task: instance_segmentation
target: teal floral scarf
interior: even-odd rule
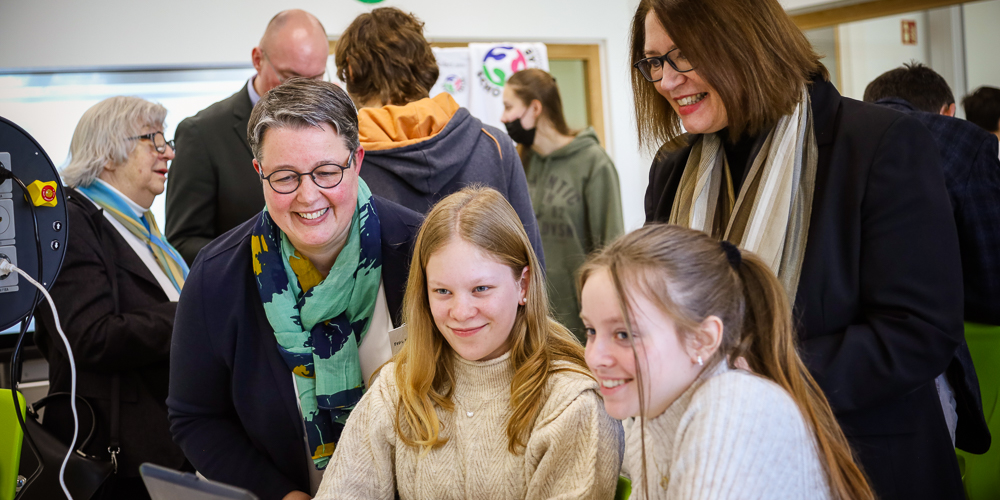
[[[363,395],[364,385],[359,359],[358,348],[370,325],[381,280],[381,240],[380,225],[368,186],[359,177],[357,207],[352,218],[348,239],[325,280],[310,262],[299,254],[265,209],[253,230],[251,244],[254,271],[267,318],[274,330],[281,355],[295,378],[307,438],[314,464],[321,469],[326,467],[348,415]]]

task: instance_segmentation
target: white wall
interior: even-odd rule
[[[912,60],[928,64],[929,60],[929,25],[926,12],[916,12],[892,16],[846,24],[838,26],[839,32],[842,95],[861,100],[866,86],[879,75]],[[901,23],[904,19],[917,21],[917,45],[903,45],[901,37]]]
[[[303,8],[320,17],[330,35],[337,35],[359,14],[374,7],[356,0],[301,0],[297,2],[257,0],[230,1],[210,0],[138,1],[130,0],[99,0],[87,2],[59,0],[0,0],[0,68],[43,68],[188,65],[249,62],[250,53],[271,16],[282,8]],[[415,14],[426,22],[425,35],[431,40],[492,41],[540,41],[552,43],[601,43],[607,147],[620,173],[626,228],[639,227],[644,219],[642,204],[652,154],[638,150],[629,80],[630,63],[627,53],[629,21],[639,0],[578,0],[571,2],[519,0],[388,0],[375,6],[394,6]],[[780,0],[787,9],[811,10],[823,4],[836,3],[825,0]]]
[[[0,68],[93,67],[144,65],[152,66],[249,62],[250,53],[270,18],[279,10],[298,6],[318,16],[330,34],[336,36],[359,14],[374,7],[355,0],[304,0],[297,2],[254,0],[227,2],[215,0],[175,0],[170,2],[111,0],[76,2],[61,0],[1,0],[0,9]],[[626,226],[631,229],[640,226],[644,218],[642,204],[651,157],[638,152],[632,109],[627,45],[630,19],[639,0],[576,0],[569,9],[565,2],[528,0],[388,0],[375,6],[394,6],[415,14],[426,23],[425,34],[431,40],[538,41],[553,43],[601,43],[607,146],[618,168],[622,185]]]
[[[1000,0],[992,0],[983,2],[968,3],[963,6],[964,12],[966,59],[968,90],[972,91],[980,86],[985,85],[1000,87],[1000,65],[997,60],[997,51],[1000,46],[1000,30],[998,26],[1000,22]],[[960,96],[955,97],[960,100]]]
[[[963,27],[963,11],[960,5],[947,7],[928,11],[930,43],[930,67],[943,77],[948,83],[957,102],[965,95],[967,87],[966,78],[965,53]],[[956,108],[956,116],[960,118],[966,118],[962,108],[959,104]]]

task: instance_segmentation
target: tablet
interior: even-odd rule
[[[140,467],[140,473],[152,500],[174,500],[178,499],[191,500],[258,500],[257,496],[246,490],[221,483],[199,478],[194,474],[186,473],[149,463],[143,463]]]

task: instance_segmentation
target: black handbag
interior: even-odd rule
[[[28,407],[25,423],[28,433],[42,459],[40,474],[15,498],[19,500],[51,499],[66,498],[58,480],[60,469],[69,446],[39,422],[38,412],[56,398],[68,398],[70,393],[52,393]],[[116,470],[116,453],[112,453],[110,462],[83,452],[93,436],[96,423],[96,415],[92,407],[86,399],[76,396],[77,408],[82,423],[89,416],[90,426],[84,437],[82,428],[75,451],[71,454],[66,467],[65,480],[68,489],[75,500],[89,500],[101,486]],[[37,469],[37,465],[31,463],[35,457],[31,454],[22,454],[21,473]]]
[[[69,445],[41,424],[37,412],[57,397],[70,397],[69,393],[61,392],[48,395],[30,406],[24,422],[26,427],[25,444],[29,446],[33,443],[41,460],[41,465],[34,461],[35,455],[23,447],[19,470],[29,481],[14,500],[47,500],[65,498],[59,479],[60,470]],[[96,425],[96,413],[88,401],[80,396],[76,396],[79,421],[85,423],[81,410],[86,409],[90,417],[90,428],[85,437],[80,432],[75,450],[70,456],[63,479],[74,500],[89,500],[108,478],[117,472],[117,456],[120,452],[119,433],[120,391],[120,375],[116,373],[112,379],[109,446],[110,460],[87,454],[83,451],[93,436]],[[99,210],[93,217],[100,246],[105,252],[101,255],[110,280],[115,316],[120,313],[118,286],[115,271],[112,263],[114,256],[109,256],[101,232],[99,220],[103,218],[103,211]],[[30,479],[37,472],[37,477]]]

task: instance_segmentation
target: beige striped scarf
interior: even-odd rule
[[[717,238],[725,239],[760,256],[777,275],[793,303],[795,298],[805,251],[814,191],[818,150],[812,121],[808,91],[803,89],[801,100],[792,113],[782,117],[769,133],[744,182],[738,197],[734,196],[733,183],[721,140],[717,134],[705,134],[693,145],[672,206],[669,222],[703,231]]]

